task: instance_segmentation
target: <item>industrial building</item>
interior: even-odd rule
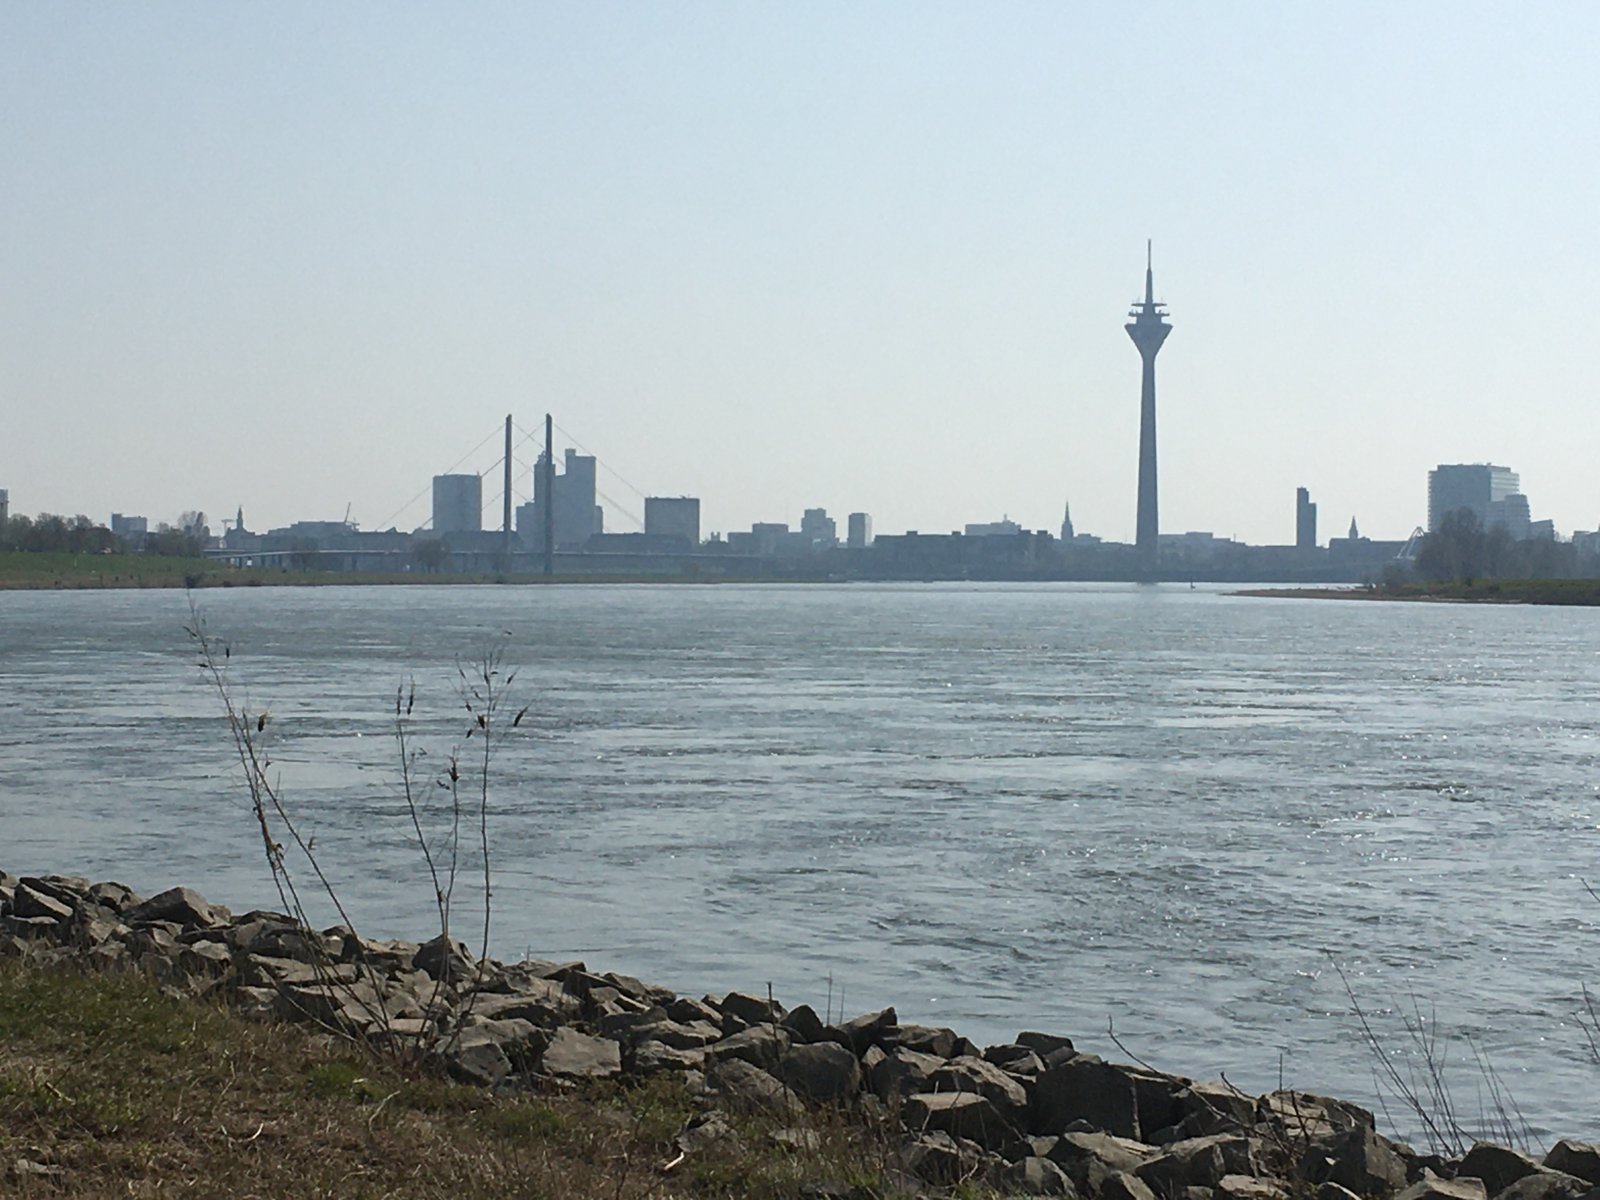
[[[547,504],[550,508],[554,545],[556,550],[581,550],[593,536],[604,533],[603,511],[596,503],[596,459],[569,448],[564,453],[563,470],[557,473],[550,471],[547,457],[542,451],[533,469],[533,500],[516,509],[516,533],[525,546],[536,553],[544,550]]]
[[[654,537],[677,539],[682,541],[686,549],[692,549],[700,545],[700,500],[693,497],[647,497],[645,501],[644,518],[644,534]]]
[[[482,528],[482,478],[475,474],[435,475],[432,482],[433,505],[432,510],[432,530],[437,535],[467,532],[480,532]]]

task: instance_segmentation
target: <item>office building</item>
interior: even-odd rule
[[[873,538],[871,516],[864,512],[856,512],[848,515],[847,522],[847,544],[849,548],[863,549],[871,545]]]
[[[1310,500],[1308,488],[1300,487],[1296,493],[1296,548],[1303,550],[1317,549],[1317,505]]]
[[[700,544],[700,502],[698,498],[686,497],[646,497],[644,514],[645,534],[655,537],[680,539],[688,550]]]
[[[826,510],[820,507],[804,510],[799,532],[807,539],[812,548],[829,548],[837,545],[836,522],[828,516]]]
[[[551,503],[555,550],[581,550],[592,536],[604,532],[603,510],[596,503],[596,459],[568,448],[565,452],[561,471],[552,475],[547,470],[547,460],[542,451],[534,467],[533,485],[534,499],[517,508],[516,527],[519,538],[532,550],[540,552],[544,549],[547,491],[553,483],[553,499]]]
[[[1064,516],[1060,531],[1060,540],[1063,544],[1072,542],[1076,535],[1070,512],[1070,503],[1064,506]]]
[[[9,519],[9,493],[7,489],[0,489],[0,524]]]
[[[1153,575],[1158,560],[1159,530],[1157,470],[1155,362],[1158,353],[1170,331],[1164,305],[1153,300],[1153,273],[1150,247],[1147,242],[1147,268],[1144,300],[1135,304],[1129,315],[1133,320],[1124,327],[1141,355],[1142,371],[1136,538],[1136,552],[1141,571]]]
[[[1492,505],[1520,492],[1519,476],[1508,468],[1491,464],[1440,464],[1428,475],[1428,532],[1436,532],[1446,514],[1457,509],[1468,509],[1485,528],[1491,524],[1491,516],[1498,516],[1500,523],[1505,523],[1506,508],[1491,509]]]
[[[482,530],[482,480],[477,474],[435,475],[433,482],[432,530],[437,535],[464,532],[478,532]]]
[[[117,513],[111,513],[110,526],[112,534],[128,543],[142,542],[148,534],[148,518],[141,516],[134,516]]]

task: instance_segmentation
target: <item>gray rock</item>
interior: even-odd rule
[[[635,1039],[639,1041],[647,1040],[661,1043],[678,1050],[698,1051],[721,1039],[720,1029],[703,1022],[697,1022],[687,1025],[667,1020],[660,1020],[638,1027],[634,1032]]]
[[[773,1076],[743,1059],[730,1058],[712,1064],[706,1072],[706,1086],[732,1106],[746,1110],[785,1115],[801,1112],[801,1105],[790,1089]]]
[[[512,1074],[513,1066],[503,1047],[491,1038],[473,1036],[470,1031],[445,1048],[443,1056],[447,1071],[458,1081],[479,1086],[493,1086]]]
[[[1581,1178],[1593,1185],[1600,1186],[1600,1149],[1593,1145],[1569,1139],[1564,1139],[1557,1142],[1543,1159],[1543,1165],[1548,1168]]]
[[[123,915],[128,924],[135,925],[159,922],[173,922],[186,929],[200,927],[210,928],[227,921],[226,911],[210,904],[198,893],[186,887],[176,887],[160,893],[127,910]]]
[[[1064,1168],[1074,1181],[1080,1193],[1087,1195],[1098,1195],[1109,1178],[1120,1172],[1132,1174],[1156,1153],[1154,1149],[1142,1143],[1099,1132],[1068,1132],[1057,1138],[1046,1154]]]
[[[106,881],[93,884],[88,890],[88,895],[102,907],[120,915],[143,902],[143,898],[124,885],[114,882]]]
[[[706,1050],[711,1060],[719,1062],[732,1058],[740,1059],[765,1070],[775,1070],[784,1053],[789,1049],[789,1035],[779,1027],[761,1025],[752,1027],[710,1045]]]
[[[941,1092],[975,1092],[990,1100],[1007,1120],[1015,1124],[1022,1123],[1030,1101],[1026,1089],[1002,1070],[980,1058],[967,1056],[954,1059],[936,1069],[919,1090]]]
[[[218,978],[226,974],[232,966],[232,954],[226,945],[214,942],[201,942],[195,944],[182,946],[178,953],[177,966],[180,973],[191,978]]]
[[[28,917],[9,915],[0,919],[0,928],[16,938],[26,941],[56,941],[64,937],[67,931],[66,923],[46,916]]]
[[[912,1093],[927,1090],[927,1082],[935,1072],[945,1066],[945,1061],[937,1057],[898,1047],[888,1055],[874,1047],[868,1052],[882,1057],[868,1065],[868,1079],[873,1092],[885,1101]]]
[[[1444,1180],[1428,1171],[1423,1178],[1411,1184],[1396,1195],[1395,1200],[1486,1200],[1486,1191],[1482,1180],[1471,1177],[1462,1177],[1452,1180]]]
[[[817,1103],[836,1104],[852,1098],[861,1089],[862,1077],[859,1063],[854,1054],[832,1041],[792,1046],[781,1056],[777,1075],[804,1098]]]
[[[1029,1195],[1061,1196],[1076,1197],[1077,1191],[1072,1179],[1058,1166],[1047,1158],[1030,1156],[1008,1165],[999,1175],[1001,1186],[1011,1192]]]
[[[473,1022],[455,1034],[451,1041],[460,1045],[467,1045],[491,1042],[501,1047],[516,1071],[530,1070],[537,1064],[542,1065],[541,1058],[553,1040],[548,1032],[523,1019],[490,1019],[474,1018]],[[426,1027],[432,1023],[423,1018],[411,1017],[403,1018],[391,1017],[388,1025],[392,1027],[402,1020],[409,1022],[403,1028]]]
[[[607,972],[601,977],[610,985],[629,998],[649,1006],[664,1006],[671,1003],[677,998],[676,994],[667,988],[646,984],[634,977],[613,972]]]
[[[1218,1200],[1289,1200],[1292,1191],[1283,1183],[1276,1180],[1245,1175],[1228,1174],[1218,1181],[1212,1193]]]
[[[699,1069],[704,1063],[704,1053],[698,1050],[676,1048],[661,1042],[646,1039],[635,1045],[627,1058],[627,1068],[631,1073],[642,1076],[648,1076],[667,1071],[685,1072]]]
[[[958,1043],[963,1040],[952,1029],[919,1025],[907,1025],[901,1024],[886,1032],[883,1041],[885,1050],[900,1047],[946,1059],[954,1057]]]
[[[1387,1195],[1405,1186],[1409,1180],[1406,1163],[1393,1144],[1364,1125],[1319,1138],[1308,1148],[1299,1165],[1300,1177],[1314,1184],[1336,1183],[1360,1195]]]
[[[1315,1200],[1362,1200],[1357,1195],[1341,1185],[1331,1182],[1325,1182],[1319,1186],[1314,1194]]]
[[[1036,1053],[1042,1060],[1052,1054],[1062,1050],[1074,1051],[1074,1046],[1070,1038],[1062,1036],[1032,1031],[1022,1031],[1014,1040],[1015,1044],[1022,1046]]]
[[[491,1019],[522,1019],[545,1028],[553,1028],[578,1016],[579,1005],[576,999],[563,991],[560,986],[546,981],[538,981],[532,985],[540,990],[527,993],[478,995],[472,1001],[472,1011]],[[426,991],[418,994],[426,997]]]
[[[781,1004],[748,994],[735,992],[725,996],[720,1007],[723,1014],[733,1016],[740,1024],[740,1028],[780,1022],[785,1014]]]
[[[1571,1174],[1542,1168],[1519,1179],[1497,1193],[1494,1200],[1574,1200],[1589,1193],[1593,1188],[1587,1181]]]
[[[1098,1194],[1101,1200],[1155,1200],[1155,1195],[1149,1187],[1135,1175],[1124,1172],[1118,1172],[1109,1176],[1100,1187]]]
[[[1139,1166],[1134,1172],[1159,1195],[1171,1195],[1182,1188],[1192,1186],[1215,1187],[1228,1175],[1255,1176],[1261,1173],[1247,1138],[1236,1135],[1213,1135],[1172,1143],[1162,1152]]]
[[[1048,1068],[1039,1076],[1036,1087],[1034,1132],[1059,1134],[1075,1121],[1087,1121],[1093,1128],[1124,1138],[1140,1140],[1140,1126],[1136,1094],[1132,1080],[1122,1070],[1088,1055],[1082,1055]]]
[[[672,1020],[681,1024],[689,1024],[703,1022],[721,1028],[721,1013],[714,1007],[704,1001],[681,996],[665,1006],[668,1017]]]
[[[965,1153],[959,1142],[951,1134],[941,1131],[929,1131],[915,1134],[909,1139],[904,1151],[904,1159],[907,1169],[920,1179],[931,1184],[948,1186],[962,1181],[974,1165],[975,1156]]]
[[[465,943],[446,939],[442,934],[418,946],[414,960],[414,966],[436,981],[446,979],[459,985],[471,979],[475,963]]]
[[[809,1005],[800,1005],[786,1014],[781,1023],[795,1043],[811,1044],[827,1040],[827,1029],[823,1022]]]
[[[54,922],[66,923],[72,919],[75,910],[72,906],[29,881],[23,881],[16,887],[11,903],[11,915],[24,919],[47,918]]]
[[[1493,1196],[1517,1181],[1542,1169],[1533,1159],[1512,1149],[1489,1142],[1476,1142],[1456,1167],[1455,1176],[1471,1176],[1482,1180],[1489,1194]]]
[[[974,1092],[920,1093],[907,1097],[901,1109],[901,1115],[908,1128],[919,1131],[942,1131],[974,1142],[988,1150],[996,1151],[1018,1136],[1016,1129],[988,1099]]]
[[[859,1057],[872,1045],[882,1042],[884,1033],[898,1024],[896,1011],[892,1006],[876,1012],[860,1015],[830,1028],[829,1037],[847,1046]]]
[[[567,1026],[556,1031],[541,1059],[541,1070],[547,1075],[570,1078],[593,1078],[614,1076],[621,1072],[621,1052],[618,1044],[609,1040],[587,1036]]]
[[[1283,1090],[1262,1096],[1257,1103],[1257,1120],[1272,1123],[1282,1128],[1293,1139],[1308,1140],[1359,1127],[1376,1128],[1372,1112],[1351,1103],[1309,1093]]]

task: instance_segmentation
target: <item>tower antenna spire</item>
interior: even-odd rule
[[[1146,282],[1145,305],[1153,305],[1153,239],[1147,239],[1147,263]]]

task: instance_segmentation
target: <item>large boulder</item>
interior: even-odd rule
[[[705,1079],[707,1088],[731,1106],[749,1111],[791,1116],[801,1111],[801,1105],[790,1089],[774,1076],[741,1058],[729,1058],[714,1063],[707,1069]]]
[[[1481,1179],[1490,1195],[1495,1195],[1524,1177],[1534,1174],[1542,1169],[1531,1157],[1495,1143],[1476,1142],[1457,1165],[1455,1172],[1457,1177],[1468,1176]]]
[[[769,1025],[757,1025],[707,1046],[707,1053],[713,1061],[719,1062],[732,1058],[740,1059],[768,1071],[775,1071],[784,1054],[789,1048],[789,1035],[780,1027]]]
[[[720,1010],[725,1017],[733,1017],[733,1023],[724,1026],[727,1032],[732,1033],[751,1026],[779,1023],[785,1014],[781,1004],[749,994],[734,992],[723,997]]]
[[[1138,1166],[1134,1172],[1159,1195],[1172,1195],[1187,1187],[1215,1187],[1226,1175],[1255,1176],[1261,1173],[1248,1138],[1236,1135],[1211,1135],[1173,1143],[1165,1147],[1163,1152]]]
[[[851,1051],[832,1041],[792,1046],[782,1056],[779,1063],[778,1076],[804,1098],[818,1103],[835,1104],[851,1099],[861,1090],[862,1077],[859,1062]]]
[[[1025,1124],[1029,1100],[1027,1091],[1021,1084],[999,1068],[978,1057],[964,1056],[952,1060],[933,1071],[920,1090],[938,1092],[975,1092],[990,1100],[1012,1124]]]
[[[621,1072],[621,1048],[616,1042],[583,1034],[569,1027],[563,1027],[555,1032],[540,1060],[540,1069],[544,1074],[560,1078],[597,1078],[615,1076]]]
[[[1548,1168],[1581,1178],[1593,1185],[1600,1187],[1600,1147],[1564,1138],[1555,1144],[1543,1159],[1543,1165]]]
[[[1138,1142],[1099,1132],[1071,1132],[1060,1135],[1046,1154],[1067,1172],[1081,1193],[1098,1196],[1107,1180],[1119,1173],[1133,1174],[1157,1152],[1153,1148]]]
[[[1062,1133],[1076,1121],[1087,1121],[1094,1129],[1137,1141],[1141,1131],[1135,1086],[1126,1072],[1091,1055],[1081,1055],[1048,1068],[1038,1078],[1034,1100],[1033,1128],[1036,1133]]]
[[[1395,1145],[1364,1125],[1318,1138],[1308,1147],[1300,1162],[1298,1170],[1300,1177],[1314,1184],[1333,1182],[1361,1196],[1387,1195],[1404,1187],[1409,1182],[1406,1162]]]
[[[1077,1191],[1072,1179],[1058,1166],[1047,1158],[1029,1156],[1008,1164],[999,1173],[998,1181],[1007,1194],[1077,1197]]]
[[[173,922],[185,929],[210,928],[223,924],[229,919],[226,910],[210,904],[198,893],[186,887],[175,887],[158,894],[123,912],[123,918],[130,926],[160,922]]]
[[[868,1081],[874,1093],[887,1102],[914,1092],[928,1090],[927,1082],[936,1071],[944,1067],[946,1061],[937,1057],[903,1048],[897,1048],[887,1055],[873,1046],[863,1061],[867,1063]]]
[[[25,881],[17,885],[11,901],[11,915],[25,919],[47,918],[52,921],[65,923],[73,919],[75,908],[37,885],[37,881]]]
[[[997,1151],[1019,1136],[1015,1128],[988,1099],[974,1092],[952,1092],[948,1093],[919,1093],[908,1097],[902,1106],[901,1115],[908,1128],[918,1131],[942,1131],[974,1142],[988,1150]]]
[[[1423,1177],[1396,1194],[1395,1200],[1487,1200],[1487,1194],[1483,1181],[1473,1177],[1460,1177],[1450,1180],[1442,1179],[1430,1171],[1424,1173]]]
[[[829,1037],[849,1047],[858,1057],[864,1054],[868,1047],[881,1044],[885,1039],[886,1032],[898,1024],[896,1011],[892,1006],[873,1013],[866,1013],[829,1028]]]

